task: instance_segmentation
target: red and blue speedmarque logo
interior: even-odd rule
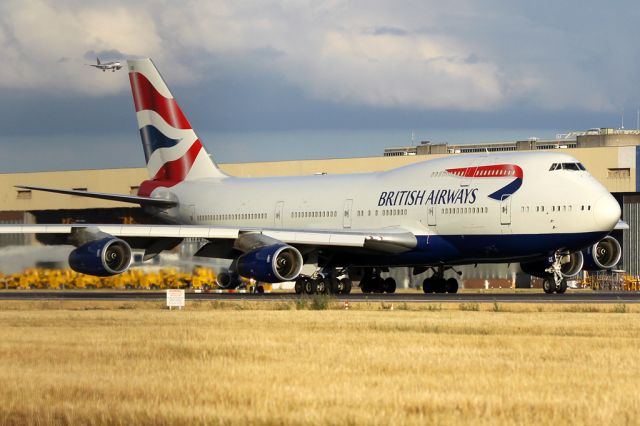
[[[521,187],[523,179],[523,172],[520,166],[512,164],[502,164],[500,165],[494,165],[452,169],[446,169],[448,173],[465,178],[505,178],[514,177],[513,181],[489,195],[490,198],[497,200],[505,199],[512,195]]]

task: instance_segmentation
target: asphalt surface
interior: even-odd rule
[[[585,290],[573,291],[569,290],[564,294],[546,295],[543,291],[517,292],[512,291],[484,293],[467,291],[455,294],[426,294],[415,292],[405,292],[394,294],[362,294],[357,290],[349,295],[334,296],[336,300],[354,302],[383,302],[450,303],[491,303],[495,302],[504,303],[574,303],[578,304],[591,303],[640,303],[640,292],[621,292],[589,291]],[[32,290],[28,291],[0,290],[0,300],[79,300],[122,301],[157,301],[166,299],[166,291],[103,291],[87,290],[83,291],[71,290],[47,291]],[[283,292],[263,294],[233,293],[202,293],[186,292],[186,300],[253,301],[290,301],[312,296],[299,295]]]

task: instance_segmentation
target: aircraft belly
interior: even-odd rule
[[[570,250],[580,250],[602,239],[608,233],[602,232],[590,232],[571,234],[513,234],[491,235],[443,235],[417,236],[418,246],[413,250],[397,255],[364,255],[352,256],[348,258],[348,263],[355,266],[383,265],[392,266],[419,265],[486,263],[518,262],[547,256],[559,247],[564,247]]]

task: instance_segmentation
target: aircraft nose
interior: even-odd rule
[[[620,219],[621,211],[619,204],[614,197],[609,194],[607,194],[597,200],[594,206],[594,218],[597,225],[602,227],[603,229],[612,230]]]

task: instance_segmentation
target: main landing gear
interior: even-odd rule
[[[458,280],[454,278],[445,279],[444,277],[445,267],[439,266],[433,270],[433,275],[423,280],[423,289],[424,293],[457,293],[459,285],[458,284]]]
[[[316,294],[326,294],[341,295],[350,294],[352,287],[352,283],[348,275],[342,271],[338,270],[328,274],[322,272],[318,272],[312,276],[301,275],[296,279],[294,287],[296,294],[305,294],[309,295]]]
[[[395,293],[397,286],[395,279],[389,277],[383,279],[380,275],[382,271],[376,268],[367,268],[361,281],[360,285],[362,292],[366,294],[373,293]]]
[[[544,278],[543,285],[543,289],[545,293],[550,294],[556,293],[561,294],[565,293],[567,289],[567,281],[561,271],[563,255],[559,250],[554,253],[554,261],[549,268],[544,271],[550,274],[550,275]]]

